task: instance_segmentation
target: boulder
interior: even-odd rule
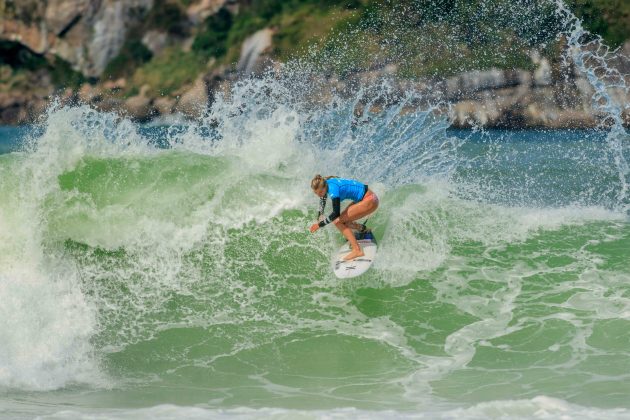
[[[226,0],[201,0],[196,2],[195,2],[188,7],[186,12],[188,17],[190,21],[196,24],[201,22],[209,16],[216,13],[220,9],[224,6],[229,6],[237,2]]]
[[[155,30],[150,30],[142,37],[142,42],[154,55],[158,55],[166,46],[168,41],[168,36],[166,32],[159,31]]]
[[[465,100],[455,104],[450,108],[449,115],[453,125],[456,127],[467,128],[477,125],[486,126],[492,126],[499,117],[499,113],[494,103],[490,102],[485,102],[481,103],[473,100]]]
[[[44,111],[48,103],[44,97],[17,91],[11,91],[7,92],[0,92],[0,124],[5,125],[16,125],[31,122]]]
[[[533,76],[534,84],[537,86],[546,86],[551,85],[552,81],[552,75],[551,66],[549,62],[546,58],[541,58],[539,61],[538,66],[534,72]]]
[[[208,93],[205,81],[203,76],[201,76],[196,79],[191,88],[186,91],[179,99],[177,106],[177,110],[190,117],[196,118],[201,116],[206,112],[208,104]]]
[[[152,101],[148,94],[150,88],[148,85],[144,85],[141,89],[139,94],[131,97],[126,100],[124,104],[125,108],[129,115],[129,116],[138,121],[147,121],[156,113],[152,106]]]
[[[220,66],[220,67],[206,74],[203,79],[205,84],[208,97],[208,107],[210,107],[214,102],[217,95],[229,95],[231,86],[231,82],[235,79],[235,75],[231,72],[230,72],[226,66]]]
[[[156,99],[155,99],[153,104],[157,112],[161,115],[170,115],[173,111],[176,100],[168,96],[162,96]]]
[[[8,108],[13,106],[17,104],[18,105],[25,101],[22,95],[11,92],[6,92],[0,91],[0,109]]]
[[[76,25],[87,11],[90,4],[90,0],[48,0],[45,15],[45,23],[50,31],[56,35],[62,37],[75,25]]]
[[[66,88],[60,93],[59,93],[58,97],[60,104],[65,106],[66,105],[74,104],[78,99],[78,94],[71,88]]]
[[[96,102],[102,98],[102,93],[99,87],[90,85],[86,83],[81,86],[78,92],[78,97],[81,102],[88,103],[92,103]]]
[[[114,112],[119,110],[124,107],[124,101],[120,99],[116,98],[109,97],[105,97],[99,102],[95,105],[97,109],[107,112]]]
[[[0,27],[0,40],[4,39],[20,43],[34,52],[38,54],[44,54],[55,42],[55,38],[53,34],[47,32],[45,28],[35,24],[29,25],[19,21],[6,19]]]
[[[472,71],[460,74],[456,76],[447,79],[446,82],[447,94],[451,97],[465,96],[466,95],[477,91],[489,89],[494,89],[506,86],[506,79],[504,71],[497,69],[491,69],[484,71]]]
[[[26,109],[18,104],[12,104],[11,106],[4,108],[0,108],[0,123],[3,125],[16,125],[21,124],[27,122],[28,116]]]
[[[127,82],[125,78],[120,78],[116,80],[108,80],[103,83],[103,88],[108,90],[115,91],[123,89],[127,86]]]

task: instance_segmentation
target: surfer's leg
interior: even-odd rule
[[[347,225],[353,230],[361,231],[363,229],[364,225],[358,223],[352,222],[347,222],[346,225]]]
[[[345,261],[355,258],[363,256],[364,254],[357,241],[349,226],[342,222],[338,218],[333,222],[350,244],[352,251],[343,258]]]
[[[355,225],[358,229],[361,225],[352,222],[362,218],[374,212],[378,208],[379,202],[377,197],[373,192],[369,191],[362,201],[350,205],[342,212],[339,218],[342,223],[350,225]]]
[[[358,203],[352,203],[342,211],[339,218],[340,218],[342,222],[352,229],[355,230],[361,230],[363,227],[363,225],[348,220],[348,209],[351,207],[356,205]]]

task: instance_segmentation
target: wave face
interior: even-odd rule
[[[417,111],[418,97],[412,91],[377,113],[368,105],[358,114],[356,104],[390,103],[391,88],[385,83],[316,105],[300,94],[312,88],[305,79],[267,77],[237,84],[230,98],[218,98],[209,114],[199,121],[163,126],[140,126],[118,116],[84,107],[51,107],[43,123],[27,132],[3,129],[8,138],[20,137],[20,148],[0,156],[0,405],[8,415],[50,414],[55,418],[88,416],[102,408],[104,417],[327,416],[398,417],[412,410],[430,418],[563,415],[627,417],[627,401],[630,329],[630,227],[628,219],[629,134],[612,118],[612,129],[592,131],[457,132],[429,106]],[[371,185],[383,203],[370,222],[380,242],[378,258],[366,276],[342,282],[333,277],[328,261],[342,238],[331,228],[309,235],[317,204],[308,182],[315,173],[357,178]],[[611,106],[607,110],[614,118],[620,110]]]

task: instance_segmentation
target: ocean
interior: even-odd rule
[[[571,417],[588,418],[630,418],[630,274],[627,175],[619,161],[628,157],[629,134],[597,130],[460,131],[450,128],[447,120],[428,111],[367,113],[357,119],[351,104],[305,115],[281,102],[252,105],[229,103],[242,111],[237,114],[220,108],[202,121],[167,125],[142,125],[84,106],[52,108],[37,126],[1,129],[0,194],[0,416],[11,418],[406,418]],[[329,228],[310,235],[307,228],[315,218],[318,201],[308,184],[315,173],[352,177],[368,183],[381,198],[381,206],[369,222],[380,242],[378,258],[367,275],[344,281],[334,278],[329,259],[341,242],[339,233]]]

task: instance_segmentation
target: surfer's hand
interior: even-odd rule
[[[312,233],[313,233],[319,229],[319,225],[320,224],[316,223],[312,225],[311,224],[310,231]]]

